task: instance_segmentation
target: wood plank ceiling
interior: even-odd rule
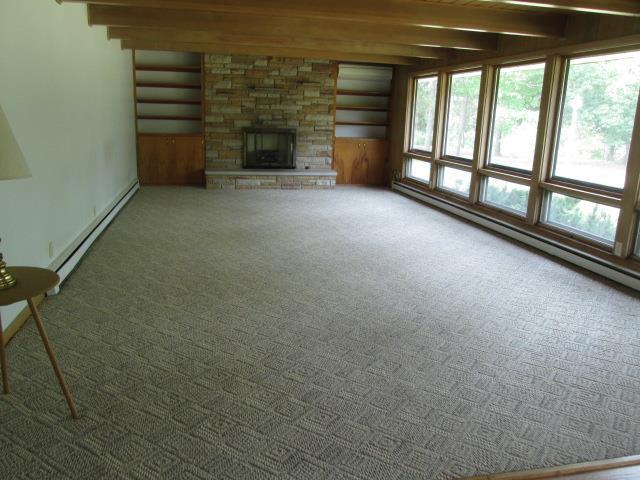
[[[495,50],[501,36],[518,36],[563,38],[568,16],[589,12],[612,15],[640,16],[640,1],[636,0],[56,0],[62,2],[87,3],[89,24],[107,26],[108,38],[119,40],[124,49],[143,49],[320,58],[347,61],[393,64],[427,64],[432,59],[444,59],[457,50]]]

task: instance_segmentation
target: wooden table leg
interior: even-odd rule
[[[2,372],[2,376],[3,390],[5,394],[8,394],[10,391],[8,380],[8,374],[6,356],[5,351],[3,329],[1,316],[0,315],[0,365]]]
[[[80,418],[73,398],[66,384],[62,374],[57,364],[56,358],[50,343],[41,318],[37,309],[32,299],[27,300],[37,327],[54,370],[61,388],[71,411],[72,417],[75,419]]]

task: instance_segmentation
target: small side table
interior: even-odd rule
[[[31,267],[10,267],[10,272],[16,278],[17,283],[14,287],[0,291],[0,307],[26,300],[28,304],[61,388],[70,409],[73,418],[78,419],[79,415],[73,398],[66,384],[62,373],[58,366],[56,359],[41,318],[33,299],[38,296],[45,293],[55,287],[59,282],[59,276],[51,270]],[[0,317],[0,360],[4,393],[9,394],[8,372],[4,346],[4,340],[2,330],[2,322]]]

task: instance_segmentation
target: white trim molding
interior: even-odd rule
[[[95,241],[109,225],[122,209],[139,189],[139,181],[136,179],[121,192],[81,233],[61,254],[57,256],[49,266],[50,270],[55,270],[58,274],[60,278],[60,283],[52,290],[48,292],[48,295],[54,295],[58,293],[61,285],[81,261],[83,257]]]

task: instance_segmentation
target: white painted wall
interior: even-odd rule
[[[121,51],[119,43],[107,41],[104,27],[88,27],[85,5],[66,3],[60,6],[54,0],[0,0],[0,102],[32,173],[32,179],[0,181],[0,250],[9,264],[48,267],[78,236],[136,177],[135,135],[130,51]],[[20,304],[1,309],[4,329],[25,305]],[[53,256],[49,254],[49,242],[53,242]]]

